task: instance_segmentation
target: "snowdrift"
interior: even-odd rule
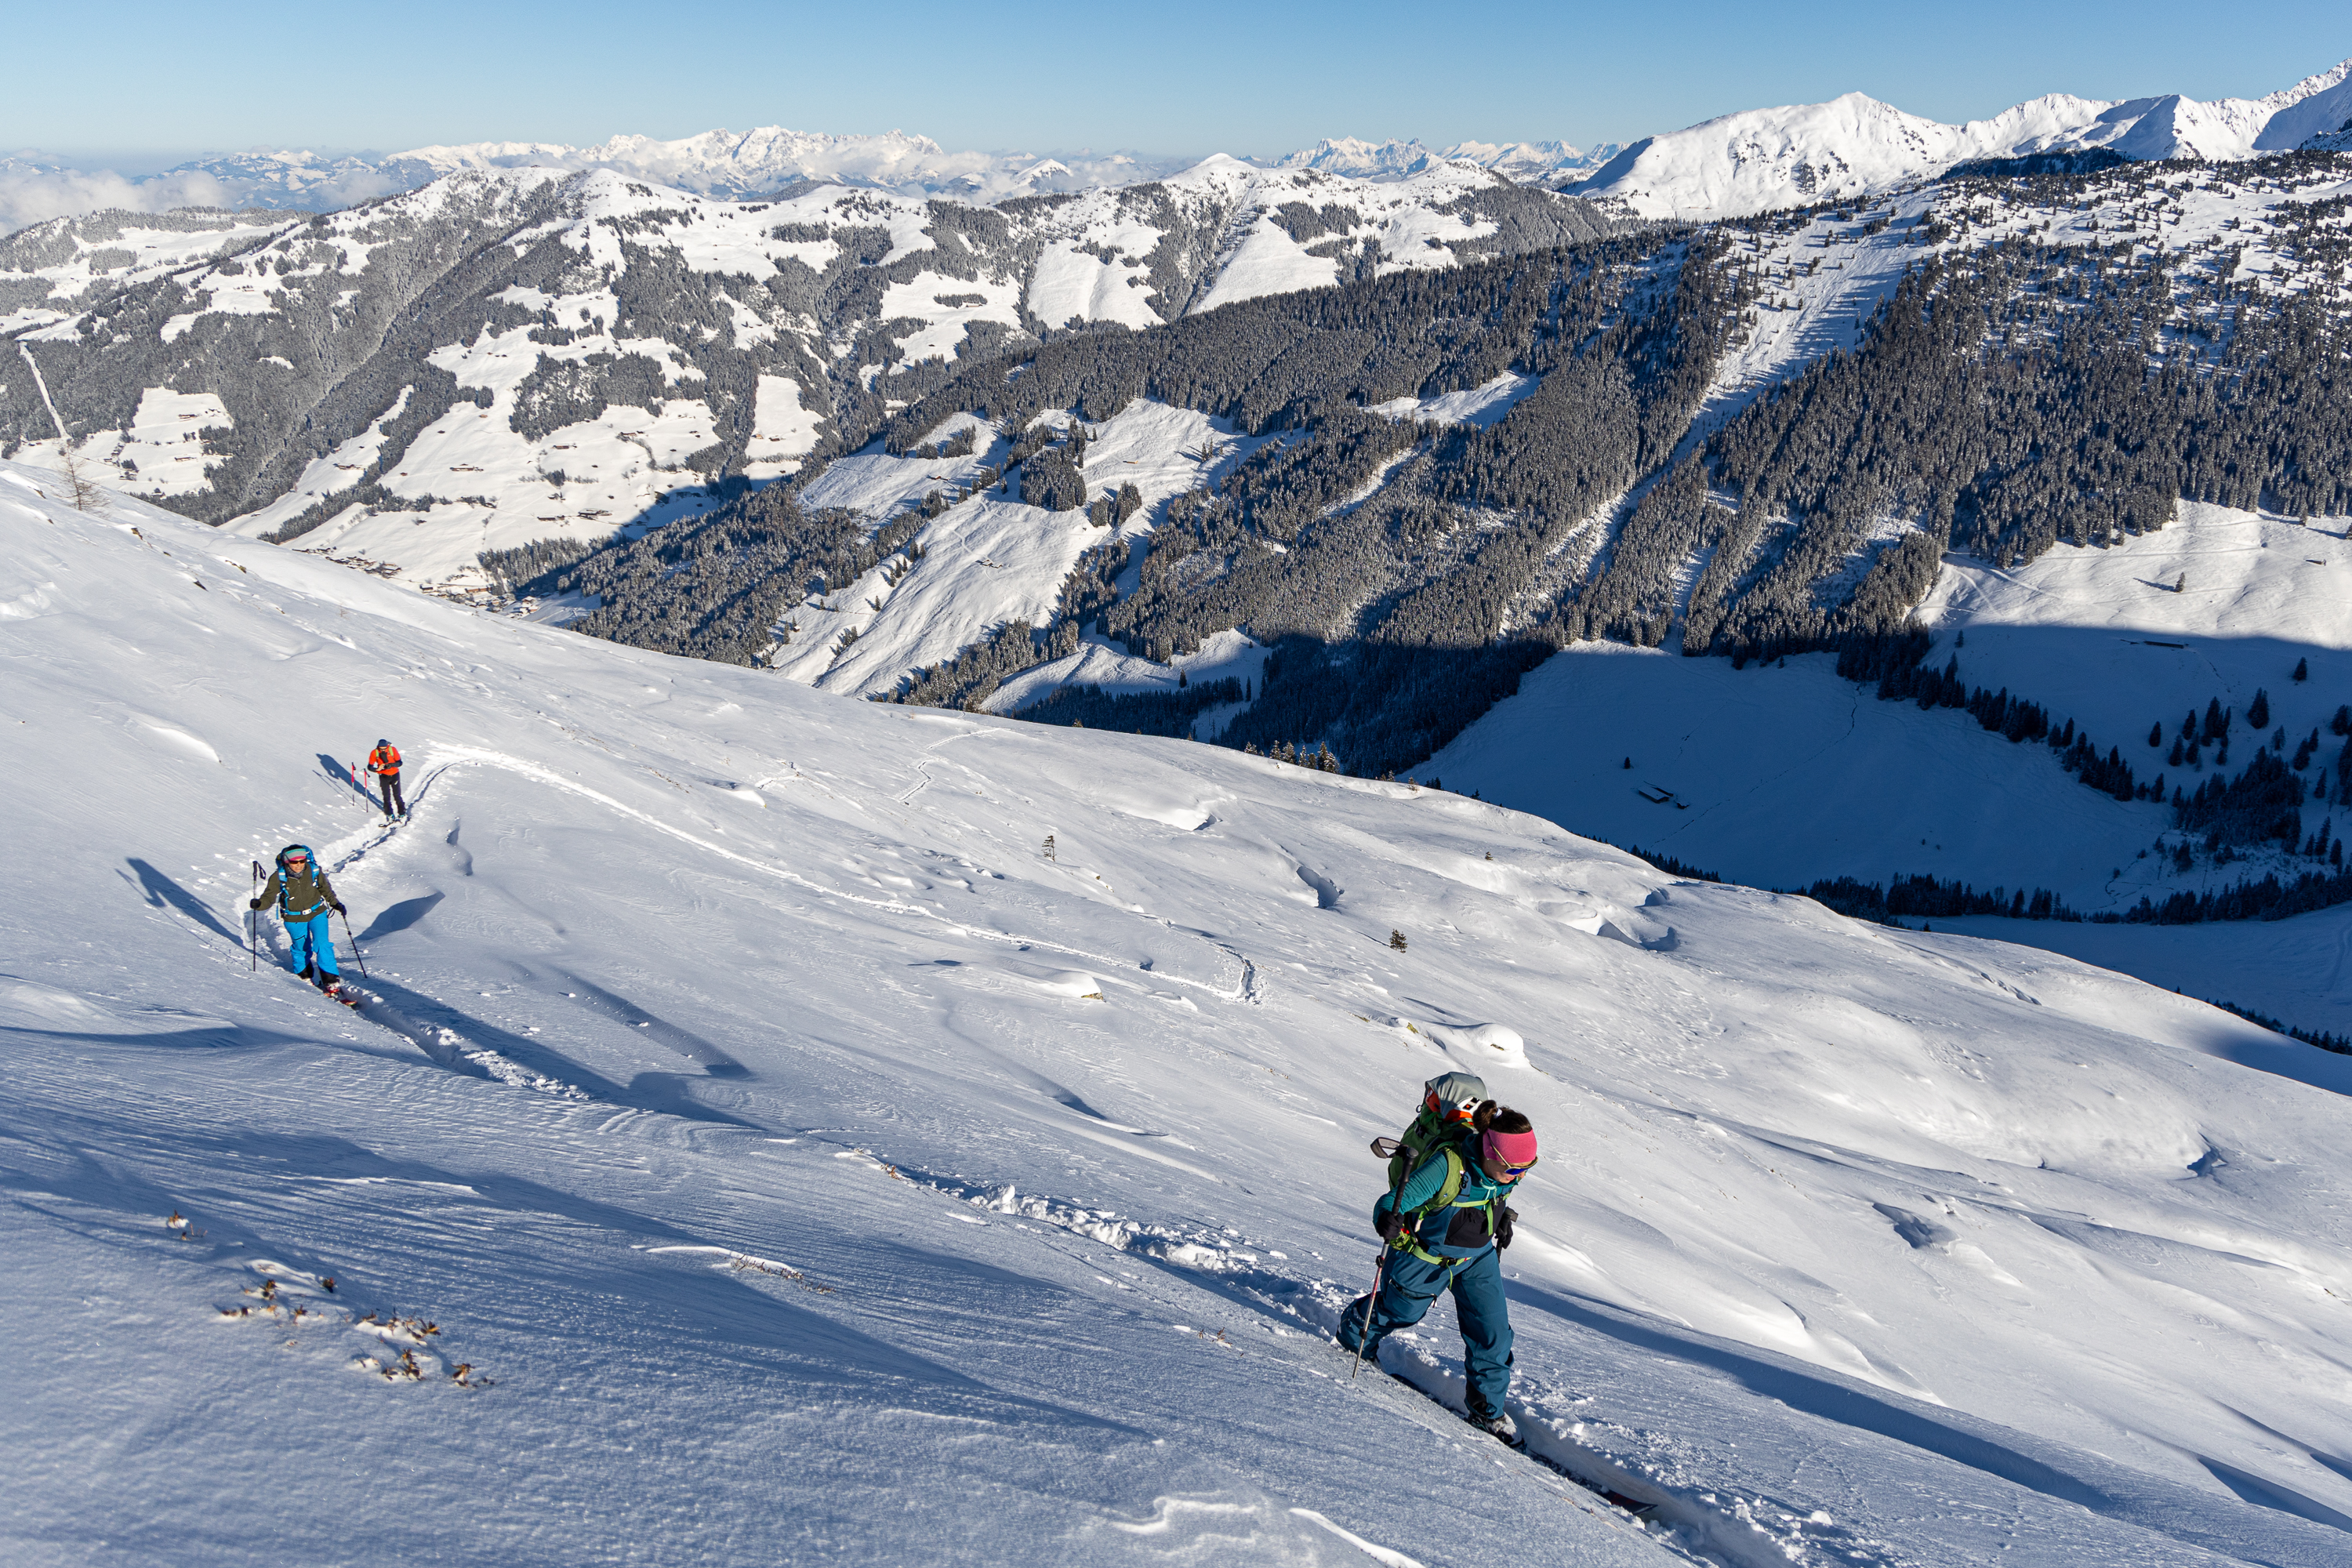
[[[2352,1286],[2343,1163],[2352,1067],[2172,994],[2039,952],[1854,925],[1806,900],[1682,881],[1538,820],[1445,793],[1322,775],[1207,747],[843,700],[771,673],[668,659],[479,612],[120,500],[83,515],[38,470],[0,466],[0,779],[13,818],[0,949],[0,1155],[12,1362],[1,1531],[11,1563],[331,1561],[1609,1563],[2339,1563],[2352,1519],[2352,1436],[2340,1347]],[[1510,1255],[1519,1417],[1549,1458],[1654,1510],[1634,1518],[1446,1417],[1459,1367],[1446,1306],[1388,1364],[1437,1401],[1349,1365],[1322,1337],[1370,1273],[1371,1135],[1394,1130],[1426,1077],[1466,1065],[1533,1118],[1545,1142]],[[353,1015],[247,955],[248,861],[309,842],[352,907],[370,999]],[[381,733],[404,748],[414,820],[386,828],[342,772]]]

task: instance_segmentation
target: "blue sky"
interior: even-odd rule
[[[2352,11],[2332,4],[1949,5],[1812,4],[1490,5],[1471,8],[1387,4],[972,5],[800,5],[720,0],[618,3],[193,5],[126,0],[101,12],[51,5],[5,25],[15,65],[0,112],[0,152],[30,147],[135,172],[204,152],[298,145],[336,151],[501,139],[587,142],[624,131],[671,138],[715,127],[921,132],[951,148],[1278,153],[1328,136],[1621,142],[1743,108],[1820,100],[1857,89],[1914,112],[1959,121],[2051,90],[2109,99],[2176,91],[2200,98],[2268,93],[2352,54]]]

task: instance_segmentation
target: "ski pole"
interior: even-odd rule
[[[1359,1343],[1351,1367],[1350,1381],[1354,1380],[1360,1368],[1365,1341],[1381,1287],[1386,1261],[1390,1249],[1384,1242],[1381,1256],[1377,1265],[1373,1289],[1367,1301],[1363,1325],[1360,1332]]]
[[[259,917],[259,911],[249,908],[247,913],[249,969],[257,973],[257,931]],[[257,859],[251,863],[251,872],[257,897],[261,880],[261,868]]]
[[[342,917],[345,924],[347,939],[353,957],[361,968],[363,978],[370,978],[356,942],[356,938],[352,935],[346,912]]]

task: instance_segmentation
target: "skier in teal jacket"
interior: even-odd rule
[[[1451,1289],[1465,1344],[1467,1420],[1515,1447],[1520,1439],[1506,1409],[1513,1342],[1497,1250],[1509,1245],[1515,1214],[1503,1200],[1537,1161],[1537,1141],[1530,1123],[1521,1112],[1486,1102],[1465,1132],[1439,1145],[1373,1208],[1374,1224],[1389,1248],[1378,1295],[1360,1298],[1346,1309],[1338,1337],[1341,1349],[1377,1356],[1379,1344],[1390,1332],[1418,1323],[1441,1292]]]

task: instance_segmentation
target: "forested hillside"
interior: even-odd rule
[[[910,670],[903,696],[964,702],[986,696],[982,684],[1070,647],[1088,622],[1156,660],[1195,650],[1205,637],[1235,627],[1285,646],[1262,693],[1227,737],[1237,743],[1321,738],[1360,772],[1392,771],[1428,754],[1572,632],[1538,591],[1541,572],[1586,524],[1670,453],[1694,413],[1745,301],[1718,237],[1674,232],[1238,304],[1149,333],[1087,334],[973,367],[897,416],[882,437],[887,449],[908,451],[959,414],[1022,434],[1003,454],[1025,497],[1057,510],[1084,504],[1089,478],[1059,489],[1039,474],[1081,471],[1085,426],[1142,399],[1201,410],[1265,443],[1217,485],[1171,499],[1150,536],[1133,590],[1114,596],[1118,554],[1080,563],[1060,624],[999,638],[958,682]],[[693,524],[610,549],[556,574],[549,587],[594,596],[604,605],[583,626],[656,647],[755,658],[730,607],[760,573],[772,588],[760,614],[777,616],[815,567],[811,522],[789,485],[765,489]],[[1492,429],[1419,424],[1366,412],[1370,405],[1486,381],[1512,371],[1541,379]],[[1075,415],[1066,441],[1041,416]],[[1009,481],[991,468],[977,489]]]
[[[869,518],[867,555],[842,557],[845,520],[813,517],[795,497],[816,469],[663,534],[615,545],[537,584],[600,602],[583,628],[678,651],[758,661],[814,581],[923,571],[918,550],[992,494],[1125,524],[1112,473],[1086,467],[1086,433],[1143,401],[1200,411],[1256,447],[1223,470],[1076,560],[1050,618],[1006,626],[948,661],[906,668],[887,694],[899,700],[976,704],[1010,674],[1071,653],[1087,627],[1162,664],[1231,628],[1281,648],[1248,706],[1221,731],[1227,744],[1328,748],[1349,771],[1379,774],[1419,763],[1557,647],[1591,637],[1751,659],[1822,647],[1874,647],[1903,632],[1949,550],[2014,566],[2063,542],[2091,547],[2162,529],[2181,497],[2317,516],[2352,510],[2352,404],[2342,383],[2347,183],[2335,159],[2300,153],[2222,178],[2191,166],[2144,163],[2084,174],[1968,176],[1878,210],[1824,209],[1696,229],[1673,228],[1245,302],[1142,333],[1091,331],[955,368],[878,430],[878,452],[920,456],[958,418],[981,420],[998,441],[954,482]],[[1509,379],[1531,388],[1491,422],[1416,418],[1445,395]],[[1811,353],[1773,335],[1787,312],[1812,323]],[[1880,292],[1838,292],[1848,262]],[[1166,721],[1181,731],[1200,704],[1176,703]]]
[[[76,454],[184,511],[399,574],[560,604],[577,629],[657,649],[753,665],[898,702],[982,706],[1014,675],[1076,658],[1089,636],[1169,672],[1223,633],[1276,650],[1215,716],[1214,738],[1378,775],[1418,765],[1558,648],[1591,637],[1752,661],[1827,647],[1890,694],[1926,689],[1911,619],[1951,552],[2011,570],[2061,544],[2094,549],[2163,529],[2182,499],[2320,519],[2352,511],[2352,405],[2343,374],[2352,176],[2340,155],[2309,152],[2236,165],[1982,166],[1885,201],[1604,235],[1586,206],[1456,168],[1384,186],[1213,163],[1163,184],[976,206],[830,189],[776,204],[712,202],[599,174],[473,174],[331,218],[167,234],[81,219],[11,237],[20,374],[0,366],[0,418],[28,456],[63,426]],[[1972,710],[2000,699],[1994,729],[2072,736],[2072,714],[1948,671],[1927,684]],[[2154,788],[2103,740],[2067,765],[2120,799]],[[1129,727],[1192,733],[1205,704],[1146,697],[1118,709]]]
[[[1387,184],[1213,160],[1168,181],[981,205],[824,186],[771,201],[719,201],[599,172],[568,174],[544,168],[457,172],[420,190],[325,216],[111,213],[41,224],[0,239],[0,331],[16,340],[0,362],[0,457],[87,466],[90,476],[195,519],[333,552],[439,589],[486,585],[476,555],[552,537],[588,544],[664,523],[865,442],[896,407],[925,395],[949,368],[1097,323],[1147,329],[1217,304],[1389,270],[1437,269],[1601,234],[1589,205],[1454,164]]]

